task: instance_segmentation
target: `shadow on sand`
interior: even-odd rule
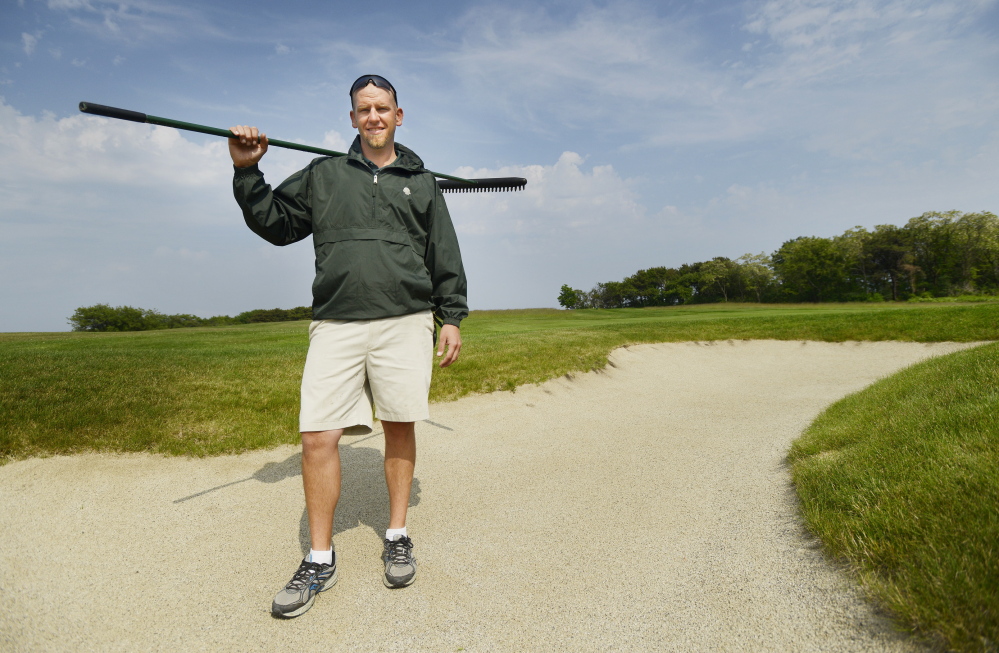
[[[342,489],[335,516],[334,535],[362,525],[370,527],[380,538],[388,526],[388,497],[384,474],[383,455],[377,450],[366,447],[357,447],[358,443],[383,434],[377,432],[351,443],[340,445],[342,473]],[[280,462],[268,462],[249,477],[214,487],[173,501],[176,505],[231,486],[255,480],[264,483],[276,483],[289,478],[301,476],[301,453],[299,452]],[[303,509],[299,526],[299,541],[304,556],[310,549],[310,541],[307,512]],[[419,505],[421,489],[419,478],[414,478],[409,503],[410,507]]]

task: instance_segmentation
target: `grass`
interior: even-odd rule
[[[147,451],[179,455],[216,455],[297,442],[298,386],[307,346],[307,321],[123,333],[0,334],[0,461],[84,451]],[[724,339],[969,341],[999,339],[999,305],[865,304],[772,306],[720,304],[658,309],[476,311],[462,324],[463,350],[460,362],[443,372],[436,370],[431,400],[444,402],[472,393],[506,390],[570,373],[604,367],[610,350],[633,343]]]
[[[821,538],[830,553],[848,561],[871,596],[890,610],[902,625],[956,651],[999,651],[999,343],[923,362],[840,401],[826,410],[793,446],[789,457],[808,527]]]
[[[602,368],[612,348],[638,343],[741,339],[809,340],[839,342],[848,340],[969,341],[999,339],[999,305],[947,306],[931,304],[864,304],[796,305],[718,304],[671,308],[565,311],[538,309],[525,311],[485,311],[472,313],[461,327],[468,348],[461,365],[434,379],[433,400],[452,400],[466,394],[505,390],[578,371]]]
[[[904,625],[960,650],[997,650],[999,616],[999,343],[923,363],[830,407],[792,448],[793,473],[808,523],[834,554],[850,561],[870,594],[896,614]],[[212,455],[297,442],[298,386],[307,346],[307,322],[110,334],[0,334],[0,462],[36,456],[87,451],[146,451],[184,455]],[[612,348],[637,343],[727,339],[961,341],[999,340],[999,304],[910,303],[770,306],[725,304],[660,309],[477,311],[462,324],[462,360],[447,371],[435,370],[432,400],[444,401],[603,367]]]

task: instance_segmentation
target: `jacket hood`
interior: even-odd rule
[[[397,167],[416,172],[420,172],[425,170],[423,160],[414,152],[396,141],[395,146],[397,157],[393,163],[389,164],[392,167]],[[361,148],[360,135],[354,137],[355,138],[349,149],[348,154],[349,158],[355,159],[363,163],[366,159]]]

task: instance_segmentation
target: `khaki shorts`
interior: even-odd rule
[[[414,314],[373,320],[321,320],[312,322],[309,329],[310,344],[303,374],[301,396],[300,428],[301,432],[343,429],[348,436],[370,433],[373,425],[372,406],[378,419],[402,422],[422,421],[429,418],[428,397],[432,373],[434,321],[430,310]]]

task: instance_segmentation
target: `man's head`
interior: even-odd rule
[[[352,106],[350,114],[352,126],[357,129],[364,144],[376,151],[391,146],[394,152],[394,139],[395,129],[403,123],[403,110],[398,107],[396,90],[385,78],[375,75],[364,75],[354,82],[350,91]]]

